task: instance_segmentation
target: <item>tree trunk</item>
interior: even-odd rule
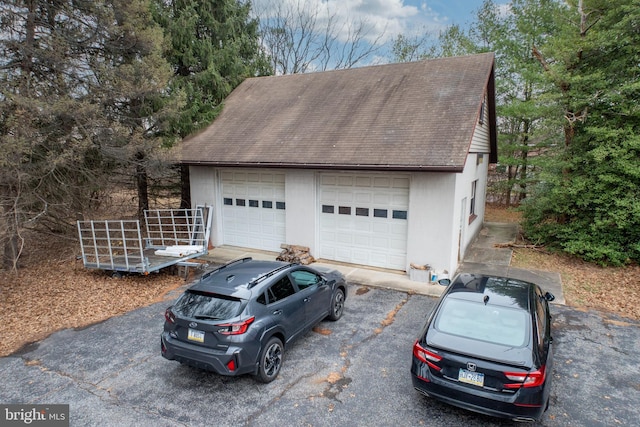
[[[6,235],[6,239],[4,245],[4,249],[2,263],[3,267],[7,270],[17,271],[18,267],[19,249],[18,240],[18,231],[11,211],[7,212],[5,210],[4,215]]]
[[[180,165],[180,176],[181,192],[181,196],[180,209],[190,209],[191,207],[190,186],[189,167],[185,165]]]
[[[145,154],[142,152],[138,152],[135,157],[136,163],[136,175],[135,173],[138,197],[138,217],[142,222],[144,219],[144,211],[149,209],[148,190],[148,177],[145,162]]]

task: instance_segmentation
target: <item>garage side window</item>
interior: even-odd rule
[[[295,290],[288,276],[285,276],[280,280],[270,287],[268,291],[269,299],[269,304],[283,299],[295,293]]]
[[[476,208],[476,199],[477,185],[478,181],[474,180],[471,184],[471,188],[470,209],[470,214],[469,223],[470,223],[477,217]]]

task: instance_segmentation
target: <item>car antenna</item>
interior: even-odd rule
[[[483,300],[485,305],[487,304],[489,300],[489,296],[487,295],[485,295]]]

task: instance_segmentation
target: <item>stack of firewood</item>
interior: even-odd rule
[[[294,245],[281,244],[281,249],[283,249],[277,258],[278,261],[282,261],[299,264],[306,265],[313,263],[316,260],[311,256],[309,247]]]

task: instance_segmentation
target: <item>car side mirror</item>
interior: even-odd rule
[[[450,285],[451,281],[452,280],[448,278],[444,278],[439,280],[438,279],[438,283],[443,286],[447,286]]]
[[[551,302],[549,301],[553,301],[555,298],[555,296],[549,292],[546,292],[544,295],[545,300]]]

